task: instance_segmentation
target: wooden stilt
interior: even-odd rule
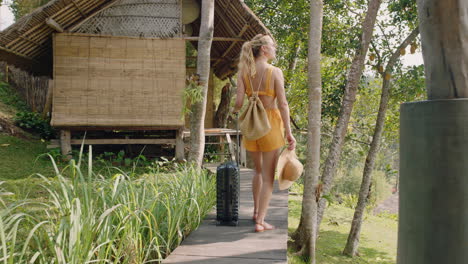
[[[179,129],[178,131],[177,129],[176,135],[175,154],[176,160],[181,161],[185,159],[184,150],[183,130],[184,129]]]
[[[69,130],[60,130],[60,141],[61,151],[62,155],[67,156],[67,158],[71,158],[71,151],[72,153],[71,144],[71,131]]]

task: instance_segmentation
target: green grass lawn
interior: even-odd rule
[[[51,161],[47,158],[38,156],[47,152],[46,143],[41,141],[38,139],[22,139],[0,133],[0,158],[0,180],[10,180],[23,179],[38,172],[46,176],[53,176],[53,169]]]
[[[317,244],[317,256],[316,263],[321,264],[368,264],[392,264],[396,263],[397,227],[397,222],[394,217],[388,216],[375,216],[367,214],[364,221],[361,232],[359,252],[360,256],[352,258],[345,256],[341,254],[345,246],[350,228],[354,210],[340,205],[331,205],[326,209],[324,218],[320,227],[321,231]],[[288,228],[290,233],[293,232],[298,225],[301,211],[301,197],[289,195],[289,224]],[[289,254],[289,263],[299,264],[304,262],[300,259]]]

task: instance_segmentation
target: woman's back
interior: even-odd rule
[[[257,74],[253,78],[248,76],[248,74],[243,74],[243,80],[246,94],[250,97],[252,93],[252,89],[254,92],[258,92],[259,97],[263,104],[266,109],[277,108],[275,101],[276,97],[275,89],[274,66],[269,64],[265,65],[260,65],[256,66],[256,70]]]

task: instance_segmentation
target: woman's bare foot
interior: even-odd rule
[[[254,211],[252,219],[255,223],[258,215],[258,212]]]
[[[257,222],[255,225],[255,232],[262,232],[268,230],[274,230],[275,228],[276,227],[272,225],[265,222],[261,223]],[[259,231],[260,230],[262,231]]]
[[[265,222],[263,222],[262,225],[264,228],[264,230],[274,230],[275,228],[276,227],[272,225]]]
[[[255,232],[261,232],[265,231],[265,227],[264,229],[263,225],[256,223],[255,226]]]

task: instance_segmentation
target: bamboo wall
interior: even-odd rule
[[[49,110],[46,108],[49,83],[49,77],[45,76],[34,76],[27,72],[12,66],[6,65],[8,64],[4,62],[0,62],[0,71],[3,75],[3,79],[11,85],[15,89],[16,89],[32,111],[42,113]]]
[[[90,126],[123,127],[159,126],[164,127],[183,126],[185,121],[181,118],[182,102],[182,91],[185,86],[185,41],[170,39],[164,40],[123,37],[96,36],[77,34],[56,34],[53,41],[54,51],[54,83],[52,121],[52,126]]]

